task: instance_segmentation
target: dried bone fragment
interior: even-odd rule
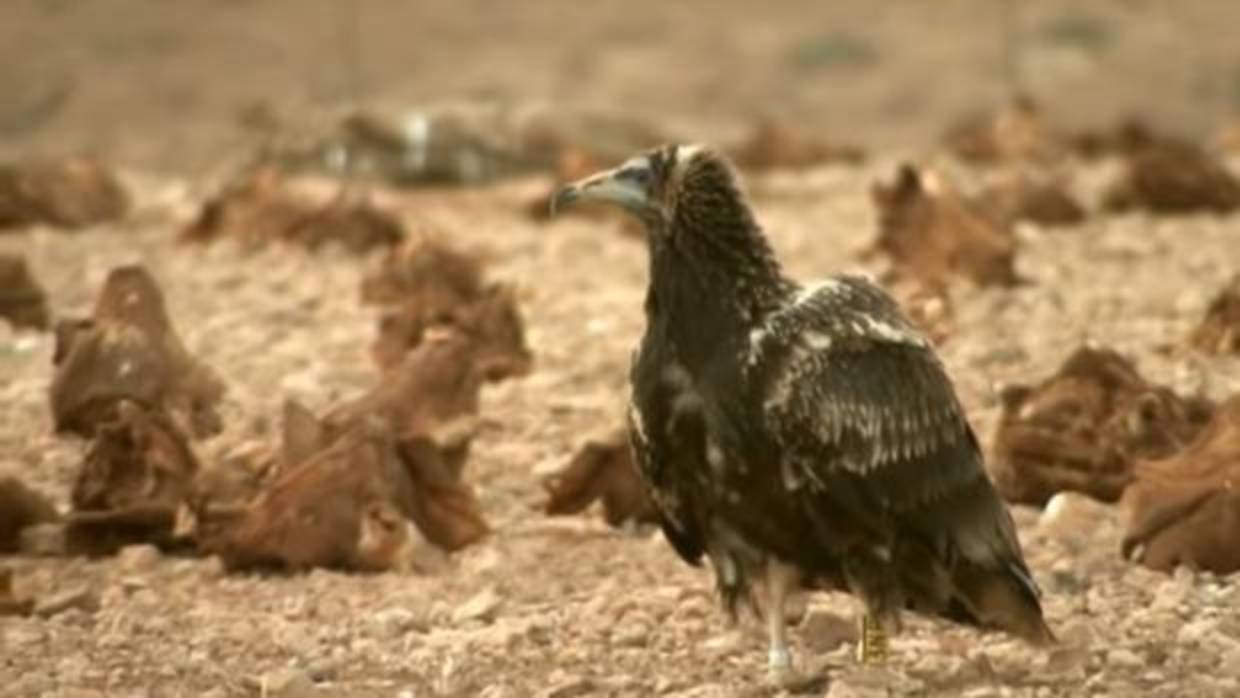
[[[605,520],[614,528],[630,521],[645,523],[658,521],[658,515],[636,470],[626,430],[618,429],[598,439],[590,439],[580,448],[563,470],[547,479],[543,484],[549,495],[545,510],[548,515],[579,514],[596,501],[602,501]]]
[[[1192,440],[1209,419],[1214,407],[1205,399],[1180,397],[1169,389],[1148,383],[1130,362],[1110,349],[1083,347],[1075,351],[1054,375],[1035,386],[1011,386],[1002,393],[1003,409],[995,436],[992,461],[994,478],[1001,493],[1010,501],[1041,505],[1059,491],[1079,491],[1106,502],[1116,501],[1132,480],[1136,460],[1166,457],[1180,450]]]
[[[89,320],[62,320],[56,328],[55,371],[49,395],[56,431],[77,433],[89,439],[102,423],[115,418],[118,404],[127,400],[154,412],[165,412],[178,420],[191,433],[200,438],[218,433],[222,427],[216,408],[226,388],[214,370],[191,355],[176,332],[169,317],[162,292],[143,266],[123,266],[111,270]]]
[[[870,193],[879,213],[879,232],[872,251],[885,253],[890,259],[897,275],[914,277],[929,285],[947,286],[955,278],[962,277],[978,285],[1015,285],[1018,280],[1014,268],[1015,242],[1007,229],[973,209],[970,203],[936,172],[919,170],[907,164],[901,166],[893,184],[876,183]]]
[[[130,208],[129,197],[115,176],[98,162],[88,158],[71,158],[57,161],[37,159],[0,165],[0,232],[5,228],[41,223],[64,229],[74,229],[122,218]]]
[[[1189,446],[1168,458],[1139,461],[1135,468],[1135,479],[1125,492],[1121,504],[1125,526],[1123,553],[1154,569],[1170,572],[1180,565],[1225,575],[1240,571],[1240,458],[1240,398],[1233,398],[1219,407],[1213,419]]]
[[[50,318],[46,293],[33,276],[23,256],[9,253],[0,253],[0,319],[7,320],[13,327],[26,327],[43,330],[49,328]]]

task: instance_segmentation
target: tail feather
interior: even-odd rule
[[[1039,590],[1023,560],[1014,525],[1000,501],[983,481],[973,492],[963,491],[952,509],[945,508],[922,514],[921,530],[945,531],[940,544],[924,546],[909,545],[903,551],[904,584],[916,608],[959,622],[1005,631],[1036,645],[1052,644],[1056,639],[1043,618]]]
[[[960,553],[951,572],[955,595],[961,604],[966,607],[979,625],[1002,630],[1036,645],[1047,645],[1056,642],[1054,635],[1044,620],[1039,589],[1023,560],[1019,539],[1011,516],[989,480],[982,476],[976,483],[958,510],[962,515],[956,520],[952,538]]]
[[[977,624],[1001,630],[1040,646],[1052,644],[1057,641],[1044,619],[1037,588],[1023,566],[1012,561],[1000,568],[988,568],[971,565],[964,566],[956,572],[954,583],[958,599],[968,610]]]

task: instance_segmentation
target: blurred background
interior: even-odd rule
[[[683,3],[625,1],[508,3],[489,0],[214,0],[210,2],[6,0],[0,12],[0,157],[37,150],[52,155],[85,151],[126,166],[193,172],[245,143],[238,121],[257,107],[293,122],[352,105],[410,108],[448,100],[536,101],[629,111],[702,140],[725,139],[760,115],[819,131],[870,149],[925,145],[962,113],[995,106],[1016,88],[1032,95],[1052,120],[1073,128],[1095,127],[1136,112],[1160,129],[1198,138],[1240,110],[1240,3],[1217,0],[1097,0],[1087,3],[1070,0],[917,0],[872,2],[783,1],[756,6],[747,0]]]

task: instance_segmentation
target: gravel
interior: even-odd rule
[[[613,224],[568,219],[540,227],[519,211],[545,184],[519,182],[483,190],[411,193],[396,199],[406,220],[450,232],[454,243],[489,249],[493,275],[520,286],[536,361],[533,375],[486,389],[483,398],[484,429],[466,469],[495,533],[426,574],[225,575],[217,559],[176,558],[140,545],[107,560],[9,557],[18,593],[38,598],[38,614],[0,619],[0,696],[188,695],[243,696],[268,695],[426,696],[743,696],[779,694],[766,685],[763,625],[748,617],[733,629],[715,604],[709,573],[683,565],[653,530],[612,531],[597,516],[545,521],[536,465],[567,460],[583,434],[605,430],[620,417],[629,352],[641,329],[646,252]],[[1121,560],[1112,508],[1069,500],[1050,514],[1015,508],[1028,560],[1046,592],[1046,614],[1063,643],[1045,652],[1003,638],[912,618],[893,643],[891,664],[877,677],[863,673],[850,659],[857,603],[842,595],[815,595],[790,635],[797,667],[830,676],[819,695],[1030,696],[1228,696],[1240,685],[1240,628],[1231,614],[1240,601],[1238,580],[1182,571],[1168,577]],[[199,448],[200,455],[223,453],[275,421],[286,395],[317,409],[367,389],[377,378],[366,354],[376,319],[356,298],[364,264],[348,255],[274,249],[246,255],[225,244],[203,250],[176,246],[172,233],[195,206],[183,183],[133,177],[140,214],[131,221],[69,236],[43,229],[0,237],[0,249],[23,249],[59,315],[86,312],[109,267],[137,260],[145,262],[165,289],[172,318],[191,352],[221,371],[228,384],[224,434]],[[1013,289],[959,290],[954,298],[957,328],[940,348],[981,437],[987,442],[998,413],[995,386],[1044,377],[1080,342],[1090,339],[1131,355],[1151,380],[1220,397],[1240,388],[1240,360],[1157,351],[1184,338],[1217,288],[1240,266],[1240,217],[1157,220],[1133,215],[1025,237],[1017,263],[1033,282]],[[762,181],[756,206],[793,274],[807,277],[860,266],[853,255],[874,230],[866,187],[890,162],[859,168],[832,168]],[[51,436],[46,399],[52,344],[49,334],[0,333],[0,406],[0,450],[27,481],[65,505],[84,445]]]

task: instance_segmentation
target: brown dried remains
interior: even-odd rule
[[[383,435],[360,430],[343,437],[312,460],[277,477],[256,501],[230,521],[213,520],[199,532],[200,550],[219,554],[229,569],[268,567],[302,570],[314,567],[369,570],[398,568],[399,558],[409,539],[407,520],[396,508],[391,494],[402,478],[400,465],[394,461],[394,451]]]
[[[1156,570],[1171,571],[1180,565],[1226,575],[1240,570],[1240,450],[1240,398],[1234,397],[1219,407],[1211,422],[1191,445],[1176,455],[1160,460],[1142,461],[1135,467],[1135,480],[1125,493],[1121,505],[1125,527],[1122,549],[1126,556]]]
[[[1046,227],[1074,225],[1085,221],[1086,211],[1060,182],[1043,178],[1036,178],[1023,174],[1016,174],[1006,176],[986,187],[974,197],[975,206],[1005,227],[1020,221],[1027,221]]]
[[[1167,146],[1173,148],[1181,148],[1188,146],[1187,142],[1156,129],[1139,117],[1130,116],[1105,129],[1080,132],[1071,137],[1071,145],[1078,155],[1089,160],[1112,156],[1122,157],[1131,155],[1146,148]]]
[[[1123,172],[1104,194],[1103,205],[1109,211],[1143,210],[1158,214],[1182,214],[1202,211],[1226,214],[1240,206],[1240,182],[1220,158],[1191,143],[1165,138],[1144,141],[1137,137],[1126,154]]]
[[[178,511],[186,499],[190,485],[198,469],[197,459],[175,423],[160,412],[149,410],[125,399],[118,404],[113,418],[99,426],[71,492],[73,509],[67,518],[67,547],[70,551],[92,555],[111,554],[128,544],[149,543],[164,547],[176,546],[174,529]]]
[[[16,477],[8,475],[0,475],[0,553],[18,553],[21,530],[32,525],[53,522],[59,518],[56,509],[49,499],[28,487]]]
[[[526,375],[532,367],[532,357],[525,340],[524,324],[511,287],[492,284],[477,298],[465,302],[453,301],[442,295],[428,294],[382,312],[378,325],[378,334],[371,348],[371,356],[384,371],[394,370],[409,352],[421,346],[429,332],[440,330],[452,330],[468,340],[480,373],[488,381],[498,381],[509,377]]]
[[[1015,244],[1008,230],[974,210],[966,199],[934,173],[923,173],[909,165],[902,165],[893,184],[876,183],[870,192],[879,214],[879,233],[873,249],[890,257],[897,275],[914,277],[930,285],[947,286],[955,277],[963,277],[978,285],[1014,285],[1019,281],[1014,269]]]
[[[487,369],[478,359],[480,349],[462,334],[448,330],[433,332],[368,394],[329,411],[322,421],[329,438],[377,420],[387,425],[397,446],[397,450],[414,485],[413,493],[402,502],[401,509],[410,514],[428,541],[452,551],[475,540],[486,532],[470,487],[464,482],[463,473],[472,442],[480,426],[478,418],[479,394]]]
[[[396,246],[406,237],[404,227],[394,215],[377,208],[366,198],[353,199],[337,186],[328,190],[287,180],[269,167],[247,174],[204,203],[198,217],[181,231],[181,241],[207,243],[226,237],[236,239],[244,248],[255,249],[276,242],[296,244],[311,250],[319,249],[330,242],[356,253],[363,253],[375,248]]]
[[[802,170],[830,163],[858,164],[864,161],[864,152],[857,147],[832,143],[806,131],[766,118],[755,123],[745,141],[732,149],[731,157],[740,167],[748,170],[761,171],[782,169]]]
[[[87,158],[71,158],[58,161],[36,160],[0,165],[0,229],[41,223],[63,228],[73,229],[122,218],[129,210],[129,197],[114,175],[97,162]]]
[[[1212,354],[1240,354],[1240,274],[1236,274],[1211,302],[1202,320],[1189,336],[1189,344],[1200,351]]]
[[[400,303],[425,296],[440,296],[451,302],[466,302],[480,295],[484,287],[482,261],[476,256],[461,252],[432,237],[420,237],[387,252],[376,267],[364,277],[361,286],[361,301],[366,304],[384,305]]]
[[[1036,386],[1011,386],[1002,392],[1002,411],[994,440],[992,464],[995,483],[1008,501],[1041,505],[1059,491],[1078,491],[1108,503],[1117,500],[1132,480],[1134,463],[1140,459],[1162,458],[1177,452],[1193,439],[1209,419],[1214,405],[1203,398],[1180,398],[1169,389],[1146,382],[1131,363],[1112,350],[1082,347],[1070,356],[1056,374]]]
[[[460,333],[449,330],[432,332],[412,351],[368,394],[330,410],[323,421],[330,434],[336,434],[371,416],[379,416],[390,424],[398,439],[426,438],[437,445],[450,472],[458,479],[468,455],[470,444],[476,431],[480,389],[485,377],[486,367],[478,361],[479,348]]]
[[[483,377],[493,381],[528,373],[532,365],[532,356],[526,343],[524,325],[513,288],[505,285],[483,283],[480,262],[431,240],[421,240],[389,254],[378,269],[362,281],[362,301],[384,305],[379,321],[377,336],[371,348],[372,357],[383,370],[391,370],[400,364],[406,354],[421,345],[428,332],[437,328],[450,329],[464,336],[472,346],[471,352]]]
[[[332,443],[327,429],[311,411],[293,399],[287,399],[283,408],[281,442],[275,445],[254,440],[243,442],[203,465],[193,480],[188,497],[188,510],[194,517],[189,525],[198,533],[211,529],[216,521],[230,521],[243,511],[261,494],[263,488],[282,473],[288,472],[308,461]]]
[[[200,437],[216,434],[223,428],[215,408],[225,391],[224,383],[212,369],[189,354],[169,318],[163,295],[148,271],[142,266],[124,266],[111,270],[89,320],[60,321],[56,329],[55,370],[49,395],[56,431],[71,432],[90,438],[101,423],[117,419],[116,409],[122,401],[132,402],[146,411],[174,416],[188,432]]]
[[[457,333],[433,333],[369,394],[332,409],[320,420],[296,403],[286,404],[282,451],[278,457],[263,451],[212,466],[196,482],[191,508],[197,520],[197,537],[203,551],[220,553],[231,568],[274,567],[293,569],[320,566],[365,570],[393,569],[407,566],[412,547],[420,536],[446,551],[456,550],[480,539],[488,530],[472,490],[461,478],[477,423],[478,395],[482,382],[469,343]]]
[[[0,617],[10,615],[26,616],[30,614],[34,607],[34,598],[17,599],[13,587],[13,570],[6,568],[0,568]]]
[[[658,515],[636,469],[626,430],[620,429],[598,439],[591,439],[582,446],[562,471],[548,478],[542,484],[550,496],[545,508],[547,515],[564,515],[581,513],[596,501],[602,500],[605,520],[613,527],[618,527],[628,522],[653,523],[658,521]]]
[[[479,540],[489,532],[473,490],[461,477],[463,466],[450,461],[453,452],[451,446],[452,439],[461,439],[461,434],[444,434],[434,436],[415,436],[402,439],[398,451],[413,484],[412,492],[402,510],[406,512],[429,541],[448,551],[458,550]],[[474,431],[466,429],[471,439]]]
[[[269,567],[296,570],[319,567],[374,571],[407,568],[419,535],[445,550],[454,551],[477,540],[489,532],[471,489],[458,480],[444,460],[440,446],[424,436],[398,438],[383,418],[369,417],[345,426],[343,432],[331,439],[326,429],[320,433],[328,443],[309,460],[280,471],[253,502],[239,511],[200,517],[199,540],[202,551],[219,553],[230,569]]]
[[[955,316],[954,307],[949,290],[937,284],[926,284],[913,280],[896,280],[886,286],[907,316],[924,335],[937,345],[945,343],[951,336],[955,328]]]
[[[1037,104],[1029,96],[1021,95],[994,112],[967,115],[947,130],[943,138],[945,147],[961,159],[976,164],[992,164],[1015,161],[1048,161],[1060,157],[1063,150],[1061,139],[1047,123]]]
[[[48,307],[46,294],[33,277],[23,256],[11,253],[0,253],[0,319],[7,320],[13,327],[27,327],[37,329],[48,329],[50,321],[50,313]]]

